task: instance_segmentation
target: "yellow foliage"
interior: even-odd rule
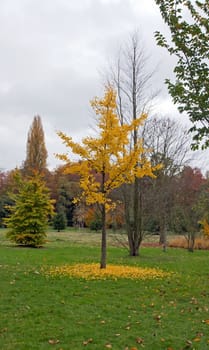
[[[139,140],[133,149],[129,148],[130,143],[131,133],[142,125],[147,116],[145,113],[131,123],[121,125],[117,114],[116,97],[116,93],[112,87],[108,86],[105,91],[104,99],[95,98],[91,101],[91,105],[94,111],[99,117],[97,124],[98,132],[98,137],[84,137],[81,144],[73,142],[72,138],[59,131],[59,135],[66,147],[70,149],[73,154],[77,155],[80,161],[76,163],[70,162],[69,155],[63,154],[56,156],[60,159],[66,162],[66,172],[80,175],[80,185],[82,192],[81,198],[85,200],[88,205],[96,203],[105,205],[107,210],[113,206],[109,197],[111,191],[124,183],[132,183],[136,177],[150,176],[154,177],[153,172],[160,167],[152,167],[150,162],[146,157],[147,150],[144,149],[142,140]]]
[[[205,237],[208,238],[209,238],[209,224],[207,220],[206,219],[202,219],[204,220],[200,221],[200,223],[202,226],[202,230],[204,234]]]
[[[42,268],[43,273],[48,276],[66,276],[78,278],[82,278],[87,280],[104,279],[116,279],[120,278],[133,279],[151,279],[164,278],[172,275],[171,273],[163,271],[159,269],[155,268],[144,268],[128,266],[120,265],[108,265],[106,269],[101,269],[99,264],[94,263],[90,264],[81,264],[69,265],[57,266],[46,268]]]

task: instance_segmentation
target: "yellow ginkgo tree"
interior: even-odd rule
[[[144,113],[130,124],[120,124],[117,114],[116,97],[116,93],[111,86],[107,86],[105,90],[104,97],[100,99],[96,97],[91,101],[91,105],[98,119],[96,126],[97,126],[97,137],[91,136],[83,138],[81,143],[74,142],[71,137],[60,131],[58,134],[66,146],[73,154],[78,156],[78,162],[70,162],[70,153],[57,155],[58,158],[66,162],[66,172],[71,173],[78,174],[80,179],[81,196],[74,201],[84,199],[87,205],[91,205],[96,203],[100,205],[102,216],[102,229],[101,252],[101,257],[100,268],[106,268],[106,213],[114,207],[115,203],[113,203],[110,197],[112,191],[125,183],[132,183],[136,177],[153,176],[153,169],[150,162],[145,156],[146,151],[143,147],[142,139],[138,141],[134,148],[130,149],[130,138],[134,130],[142,124],[147,117]]]

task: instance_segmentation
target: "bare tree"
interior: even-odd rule
[[[131,35],[129,39],[120,49],[115,63],[111,65],[108,81],[116,87],[118,98],[117,103],[118,109],[118,113],[120,117],[121,123],[130,121],[137,118],[140,114],[144,112],[148,113],[152,107],[154,99],[158,93],[158,91],[152,89],[152,79],[155,72],[156,68],[150,71],[149,56],[145,54],[145,48],[143,45],[142,40],[140,40],[138,30]]]
[[[145,53],[145,49],[139,39],[139,35],[136,31],[130,38],[126,45],[122,46],[118,55],[115,65],[111,69],[111,73],[108,81],[113,85],[117,91],[118,99],[117,103],[118,107],[118,113],[120,118],[121,124],[136,120],[139,115],[150,110],[154,98],[158,93],[151,91],[151,83],[154,72],[148,66],[149,60]],[[127,185],[122,186],[122,190],[125,210],[126,232],[127,231],[129,246],[129,251],[131,256],[137,256],[139,253],[139,248],[143,238],[142,224],[141,211],[142,213],[141,190],[141,185],[143,180],[136,177],[133,186]],[[135,147],[139,140],[140,136],[140,130],[136,127],[131,137],[129,146],[130,148]]]
[[[166,235],[169,222],[169,218],[173,205],[174,200],[176,193],[175,178],[182,170],[185,165],[189,163],[191,135],[189,135],[187,129],[178,123],[175,119],[171,119],[167,117],[160,117],[162,118],[153,117],[146,121],[143,132],[145,145],[150,149],[150,154],[153,164],[160,163],[162,164],[162,168],[158,171],[156,179],[150,179],[150,193],[148,203],[152,215],[156,217],[159,224],[160,238],[160,242],[166,249]]]

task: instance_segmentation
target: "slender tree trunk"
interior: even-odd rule
[[[160,239],[159,243],[162,244],[162,248],[164,252],[166,252],[167,244],[167,225],[165,221],[164,220],[164,224],[163,227],[161,232],[160,230]]]
[[[166,251],[167,237],[167,230],[168,212],[168,200],[167,195],[163,198],[161,198],[161,202],[160,206],[161,208],[160,213],[161,217],[160,222],[160,233],[159,244],[161,244],[164,252]]]
[[[188,251],[190,252],[194,252],[195,237],[195,234],[193,233],[190,234],[189,232],[188,237]]]
[[[167,245],[166,244],[166,227],[165,218],[161,217],[160,224],[160,231],[159,244],[161,244],[163,246]]]
[[[106,237],[106,213],[105,204],[103,204],[102,207],[102,232],[101,249],[101,257],[100,268],[106,268],[106,250],[107,246]]]
[[[134,187],[134,213],[133,232],[133,251],[131,252],[131,256],[136,256],[140,253],[138,253],[139,233],[139,182],[138,178],[135,178]]]
[[[136,178],[132,189],[133,193],[132,195],[128,192],[130,192],[130,188],[125,188],[123,193],[125,206],[125,215],[126,229],[128,237],[129,251],[130,256],[138,256],[139,254],[139,248],[143,237],[142,232],[142,220],[141,216],[142,204],[142,198],[140,190],[140,179]],[[133,211],[130,215],[130,208],[133,208]],[[133,200],[133,204],[132,206],[132,202]]]
[[[106,210],[105,203],[103,203],[101,207],[102,215],[102,231],[101,248],[101,257],[100,268],[106,268],[106,253],[107,247],[106,230]],[[105,171],[103,168],[102,175],[102,180],[101,187],[102,193],[105,193],[105,186],[104,188],[105,180]]]

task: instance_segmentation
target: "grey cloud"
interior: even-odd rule
[[[60,151],[63,147],[56,134],[56,130],[61,130],[78,138],[87,131],[93,120],[89,100],[95,96],[102,94],[101,73],[109,59],[114,58],[121,44],[135,29],[139,29],[147,52],[150,56],[150,65],[151,69],[159,62],[158,71],[153,81],[153,88],[162,88],[161,99],[166,101],[167,91],[164,85],[164,80],[167,76],[171,76],[173,62],[163,49],[156,47],[153,31],[160,29],[167,34],[167,29],[163,24],[159,11],[153,0],[46,0],[0,0],[0,45],[1,49],[0,60],[0,152],[1,156],[0,167],[10,169],[20,164],[24,160],[27,134],[34,115],[39,114],[42,118],[48,150],[50,167],[56,166],[57,162],[53,154]]]

